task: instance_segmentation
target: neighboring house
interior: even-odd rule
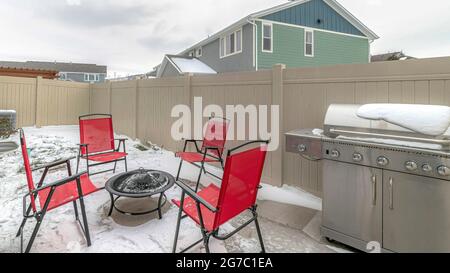
[[[48,70],[57,71],[60,80],[79,82],[104,82],[107,74],[107,67],[94,64],[71,63],[53,62],[39,62],[35,61],[19,62],[8,62],[0,61],[0,66],[21,69],[33,69]]]
[[[379,37],[335,0],[297,0],[286,3],[245,17],[226,28],[185,50],[178,55],[194,57],[208,66],[216,72],[249,71],[272,68],[274,64],[281,63],[289,67],[301,67],[356,63],[368,63],[370,59],[370,44]],[[163,69],[162,64],[157,70]],[[157,73],[163,76],[166,73]]]
[[[0,66],[0,76],[22,77],[29,78],[34,78],[41,77],[45,79],[54,79],[58,78],[58,71],[49,70],[33,69],[15,68]]]
[[[406,55],[402,52],[391,52],[393,53],[389,53],[374,55],[371,58],[371,62],[375,62],[394,61],[403,60],[416,59],[416,58]]]
[[[107,80],[114,82],[122,81],[137,80],[144,79],[148,78],[146,74],[136,74],[134,75],[130,75],[122,77],[110,78]]]
[[[182,75],[187,73],[194,74],[216,74],[218,73],[206,64],[202,62],[197,58],[189,56],[171,55],[166,55],[157,71],[156,77],[162,77],[177,76]]]

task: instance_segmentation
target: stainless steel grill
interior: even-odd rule
[[[401,252],[450,252],[450,155],[449,151],[450,135],[449,130],[442,136],[432,137],[414,132],[404,128],[382,121],[372,121],[360,118],[355,114],[360,105],[331,105],[326,114],[323,133],[308,129],[292,131],[286,134],[286,151],[299,154],[309,160],[321,160],[323,165],[323,208],[321,232],[323,236],[346,244],[365,251],[369,242],[379,242],[384,251]]]

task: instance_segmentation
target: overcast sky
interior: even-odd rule
[[[161,0],[157,1],[139,0],[2,0],[0,11],[0,60],[17,61],[29,60],[83,62],[108,65],[109,75],[148,72],[161,61],[164,54],[175,54],[245,16],[251,13],[283,3],[288,0]],[[337,0],[345,7],[382,38],[372,43],[372,53],[376,54],[391,51],[403,50],[406,54],[418,57],[450,56],[450,0],[419,1],[413,0]]]

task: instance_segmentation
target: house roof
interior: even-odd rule
[[[94,64],[75,63],[53,62],[40,62],[36,61],[18,62],[4,61],[0,61],[0,66],[5,67],[24,69],[33,69],[48,70],[60,72],[73,72],[96,73],[107,73],[107,68],[108,67]]]
[[[403,52],[392,52],[390,53],[380,54],[371,56],[371,62],[380,62],[387,61],[402,60],[415,59],[415,58],[404,54]]]
[[[40,76],[45,79],[53,79],[57,78],[58,71],[52,70],[37,69],[23,68],[18,68],[6,66],[1,66],[0,64],[0,76],[24,77],[33,78]]]
[[[216,74],[218,73],[206,64],[202,62],[198,59],[194,57],[190,57],[178,55],[166,55],[163,60],[162,65],[158,68],[157,77],[161,77],[162,74],[167,64],[169,63],[181,74],[189,73],[198,74]]]
[[[203,40],[187,49],[181,52],[180,55],[183,55],[199,47],[209,43],[215,40],[221,36],[231,31],[248,23],[248,22],[282,10],[286,9],[309,2],[310,0],[294,0],[283,4],[251,14],[234,23],[227,27]],[[380,37],[372,31],[340,4],[335,0],[322,0],[347,20],[354,26],[371,40],[375,40]]]

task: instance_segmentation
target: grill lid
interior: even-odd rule
[[[436,136],[428,135],[418,132],[381,120],[372,120],[359,117],[357,114],[362,105],[340,104],[332,104],[328,108],[324,122],[324,135],[331,138],[345,138],[367,142],[388,143],[392,145],[416,147],[424,148],[425,147],[436,150],[450,150],[450,130],[448,129],[444,134]],[[420,110],[416,113],[420,116]]]

